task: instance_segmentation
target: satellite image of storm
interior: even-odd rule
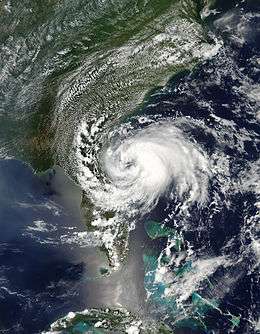
[[[260,0],[0,0],[0,334],[260,334]]]

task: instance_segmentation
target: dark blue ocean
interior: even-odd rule
[[[259,242],[259,194],[256,190],[259,186],[260,118],[260,9],[258,4],[243,2],[226,14],[224,1],[214,18],[209,18],[207,23],[216,36],[223,41],[223,45],[215,56],[200,63],[191,70],[182,70],[163,87],[156,88],[147,98],[143,106],[130,119],[133,128],[143,127],[137,120],[139,116],[158,119],[175,119],[183,117],[206,124],[207,128],[221,133],[221,143],[209,131],[205,132],[195,127],[185,128],[186,134],[191,135],[194,141],[199,142],[208,155],[214,154],[217,146],[229,162],[229,179],[220,183],[213,179],[210,182],[210,197],[217,195],[221,206],[215,207],[213,203],[202,209],[195,209],[185,226],[180,219],[177,230],[183,234],[186,245],[191,245],[198,257],[227,257],[232,264],[228,267],[220,267],[209,276],[214,288],[209,292],[204,285],[199,291],[210,298],[217,298],[217,309],[210,308],[202,314],[208,328],[184,325],[173,333],[220,333],[255,334],[260,332]],[[0,333],[35,334],[48,329],[51,323],[72,311],[81,311],[88,307],[103,307],[119,280],[117,273],[95,282],[93,275],[100,257],[96,255],[99,247],[89,247],[85,239],[86,229],[82,221],[81,201],[82,191],[64,172],[62,168],[55,166],[42,173],[36,173],[29,164],[12,156],[0,159]],[[176,203],[170,203],[161,197],[156,208],[141,219],[135,230],[130,232],[129,257],[126,267],[126,275],[135,287],[135,296],[129,299],[124,292],[122,302],[126,308],[135,309],[136,305],[141,305],[155,318],[168,311],[156,300],[150,300],[147,307],[145,300],[145,271],[142,255],[150,248],[155,252],[164,249],[167,243],[165,238],[151,240],[147,237],[144,224],[147,220],[162,221]],[[237,191],[227,194],[225,186],[229,182],[236,185]],[[232,124],[232,131],[226,132],[220,128],[226,124]],[[239,318],[239,323],[234,325],[227,313]],[[245,183],[236,180],[242,175],[246,179]],[[169,219],[168,228],[174,228],[173,223]]]

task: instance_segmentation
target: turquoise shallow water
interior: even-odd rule
[[[121,0],[71,1],[1,1],[0,8],[0,195],[0,332],[7,333],[147,333],[259,333],[259,148],[259,4],[255,1],[125,1]]]

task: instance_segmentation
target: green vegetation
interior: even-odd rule
[[[69,316],[59,320],[52,326],[52,332],[61,331],[65,334],[82,334],[87,332],[93,334],[118,334],[129,333],[128,328],[138,328],[141,334],[174,334],[166,325],[149,319],[144,321],[137,316],[123,309],[106,309],[104,310],[92,309],[80,313],[76,313],[72,316]]]

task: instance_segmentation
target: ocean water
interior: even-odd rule
[[[0,193],[0,333],[126,333],[130,334],[153,333],[256,333],[260,332],[259,269],[259,203],[260,37],[260,9],[258,1],[224,1],[166,0],[126,1],[122,0],[68,1],[1,1],[0,6]]]

